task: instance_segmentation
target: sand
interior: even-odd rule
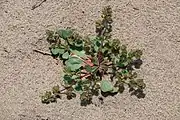
[[[41,0],[0,0],[0,120],[180,120],[180,1],[178,0],[118,0],[47,0],[42,5],[31,11],[32,6]],[[140,77],[143,78],[147,86],[145,90],[146,96],[142,100],[130,95],[127,89],[123,94],[119,94],[114,97],[108,97],[104,99],[104,104],[97,106],[93,104],[86,107],[80,106],[80,102],[78,98],[72,100],[60,99],[57,103],[46,105],[42,104],[39,96],[46,90],[50,90],[55,85],[59,84],[62,71],[61,64],[57,65],[57,61],[50,56],[46,56],[33,52],[33,49],[39,49],[48,52],[48,44],[45,39],[45,30],[52,29],[70,27],[74,28],[83,35],[94,34],[95,27],[94,21],[99,18],[102,7],[107,5],[111,5],[113,10],[113,37],[118,38],[125,44],[129,44],[129,47],[138,48],[142,49],[144,53],[143,58],[143,65],[139,71]]]

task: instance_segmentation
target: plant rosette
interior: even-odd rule
[[[135,70],[140,68],[142,62],[141,58],[142,54],[142,50],[127,50],[126,46],[121,44],[119,39],[111,39],[112,23],[112,11],[110,6],[108,6],[103,9],[102,14],[102,19],[96,22],[96,31],[97,35],[93,37],[82,37],[72,29],[68,28],[54,31],[47,30],[47,40],[50,44],[50,48],[51,54],[54,58],[58,58],[63,61],[64,68],[63,87],[65,88],[61,89],[58,85],[53,87],[52,91],[48,91],[41,97],[43,103],[47,103],[56,102],[59,97],[60,99],[62,95],[66,95],[68,99],[76,98],[76,94],[80,94],[80,99],[82,104],[88,104],[92,103],[92,96],[104,95],[100,93],[114,94],[115,93],[122,93],[127,85],[132,95],[136,95],[139,99],[145,96],[143,90],[146,86],[143,79],[138,79]]]

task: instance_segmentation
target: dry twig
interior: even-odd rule
[[[34,5],[33,5],[31,10],[33,10],[40,6],[45,2],[47,1],[45,0],[40,1],[42,2],[37,3]]]
[[[51,56],[51,53],[42,51],[40,50],[35,49],[32,51],[39,53],[44,54],[42,55],[47,55]]]

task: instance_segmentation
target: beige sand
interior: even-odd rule
[[[41,0],[0,0],[0,120],[180,120],[180,4],[179,0],[105,0],[48,0],[35,10],[31,10],[32,6]],[[60,65],[56,65],[56,61],[51,57],[32,52],[33,49],[40,49],[48,52],[48,44],[44,38],[46,29],[51,29],[67,27],[73,27],[83,34],[94,34],[94,22],[100,15],[100,11],[104,5],[111,5],[114,12],[114,28],[113,37],[121,39],[122,43],[126,43],[135,48],[140,48],[144,50],[144,54],[143,59],[144,63],[139,73],[145,80],[147,87],[145,91],[146,95],[145,99],[138,99],[134,96],[130,96],[127,91],[114,97],[105,98],[104,104],[97,107],[93,104],[86,107],[82,107],[78,98],[70,101],[65,99],[59,100],[57,104],[53,104],[45,105],[41,103],[39,95],[46,90],[50,90],[52,86],[57,85],[60,79],[62,70]]]

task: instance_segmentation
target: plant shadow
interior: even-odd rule
[[[146,95],[142,89],[135,89],[137,90],[133,89],[133,91],[130,87],[129,92],[131,95],[132,97],[133,95],[136,96],[138,99],[145,98]],[[117,93],[105,92],[101,92],[101,94],[103,97],[114,96],[118,94],[118,92],[115,92]],[[119,92],[119,93],[123,93],[121,92]]]
[[[142,89],[131,90],[131,89],[130,87],[129,92],[131,92],[131,96],[134,95],[138,98],[141,99],[141,98],[145,98],[146,95]]]

